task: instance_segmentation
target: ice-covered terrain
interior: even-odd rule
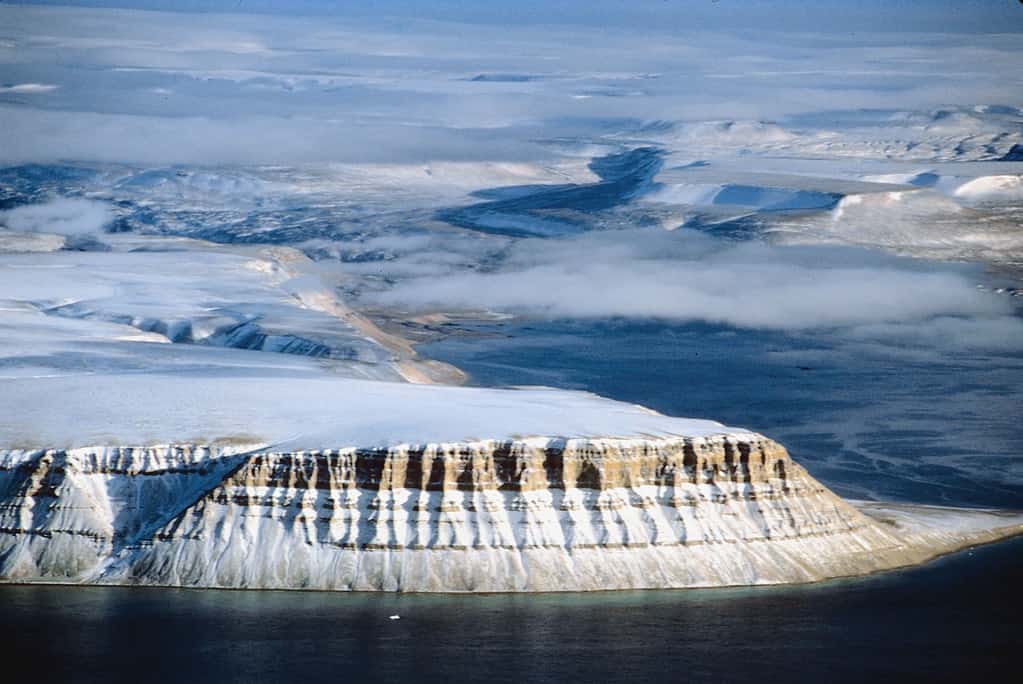
[[[692,344],[694,358],[741,336],[766,356],[814,363],[894,357],[924,395],[944,386],[926,380],[948,358],[969,369],[970,409],[933,442],[950,452],[930,453],[905,471],[939,489],[968,478],[974,491],[1017,487],[1019,426],[996,416],[997,436],[951,453],[956,437],[984,402],[1018,403],[1023,342],[1019,275],[1023,272],[1023,59],[1016,29],[956,33],[922,15],[907,34],[822,32],[799,21],[767,31],[748,18],[695,30],[670,6],[663,25],[635,24],[625,8],[620,31],[609,32],[575,17],[569,41],[561,21],[490,22],[470,14],[460,19],[222,15],[3,5],[0,12],[0,573],[4,580],[421,591],[521,591],[804,582],[906,565],[1023,530],[1012,513],[842,501],[765,436],[712,421],[667,417],[639,406],[563,389],[458,387],[461,370],[417,355],[410,340],[473,339],[472,321],[518,318],[513,334],[530,339],[529,319],[657,321],[715,328]],[[865,391],[777,377],[805,401],[822,424],[763,428],[844,436],[843,446],[883,477],[927,411],[918,403],[860,405]],[[758,400],[723,362],[711,381],[744,425]],[[685,394],[695,371],[678,361],[655,394]],[[604,376],[635,373],[638,353],[598,359]],[[850,457],[838,450],[807,462],[829,464]],[[848,492],[887,490],[836,480]]]
[[[0,424],[0,574],[5,580],[155,584],[189,586],[428,591],[534,591],[709,586],[808,581],[898,567],[1023,530],[1023,516],[957,509],[856,509],[822,487],[768,438],[710,421],[673,418],[592,395],[543,388],[504,390],[407,383],[454,376],[453,370],[418,359],[404,342],[383,332],[341,302],[328,272],[290,247],[226,246],[163,236],[103,235],[102,250],[55,249],[65,237],[23,232],[0,257],[3,397]]]
[[[417,359],[408,344],[385,334],[341,302],[333,293],[333,276],[319,274],[308,259],[296,251],[282,247],[228,249],[189,240],[145,239],[117,235],[109,237],[102,251],[56,250],[0,253],[0,302],[5,343],[0,352],[2,378],[45,377],[98,371],[155,371],[163,367],[198,370],[252,366],[269,359],[300,371],[303,360],[277,361],[286,355],[318,360],[304,366],[327,369],[338,376],[422,381],[457,373]],[[55,241],[23,234],[7,244],[10,249],[52,248]],[[228,349],[278,352],[274,356],[256,358],[224,352]]]

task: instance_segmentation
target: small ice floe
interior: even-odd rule
[[[401,616],[396,614],[389,616],[390,621],[391,620],[397,620],[402,619],[399,617]]]

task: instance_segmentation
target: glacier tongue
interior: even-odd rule
[[[290,452],[185,446],[97,448],[0,452],[0,578],[7,581],[380,591],[465,592],[545,591],[693,587],[800,582],[865,573],[912,564],[961,547],[1023,532],[1023,517],[952,509],[866,505],[859,510],[824,488],[773,441],[750,432],[702,437],[501,440]]]

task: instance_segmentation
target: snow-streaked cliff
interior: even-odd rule
[[[758,434],[722,434],[705,437],[486,441],[288,452],[183,446],[7,451],[0,455],[0,575],[6,581],[136,584],[208,587],[455,592],[553,591],[716,586],[799,582],[866,573],[915,563],[964,546],[1023,532],[1023,517],[967,510],[864,505],[862,511],[835,496],[790,459],[783,448]]]

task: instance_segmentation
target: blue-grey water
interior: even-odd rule
[[[1023,584],[1023,538],[950,556],[923,567],[866,578],[798,587],[684,591],[618,592],[589,594],[440,596],[33,586],[0,586],[0,653],[7,682],[438,682],[548,682],[565,684],[603,682],[925,681],[934,682],[1014,681],[1023,638],[1020,588]]]
[[[472,383],[491,386],[542,385],[585,390],[620,400],[641,404],[671,415],[706,418],[759,431],[781,441],[810,472],[844,496],[934,504],[1023,508],[1023,467],[1018,456],[1023,439],[1023,356],[1018,352],[983,352],[857,342],[835,334],[806,334],[744,330],[712,325],[627,320],[515,321],[471,324],[468,335],[454,335],[418,348],[425,356],[449,362],[470,373]]]

